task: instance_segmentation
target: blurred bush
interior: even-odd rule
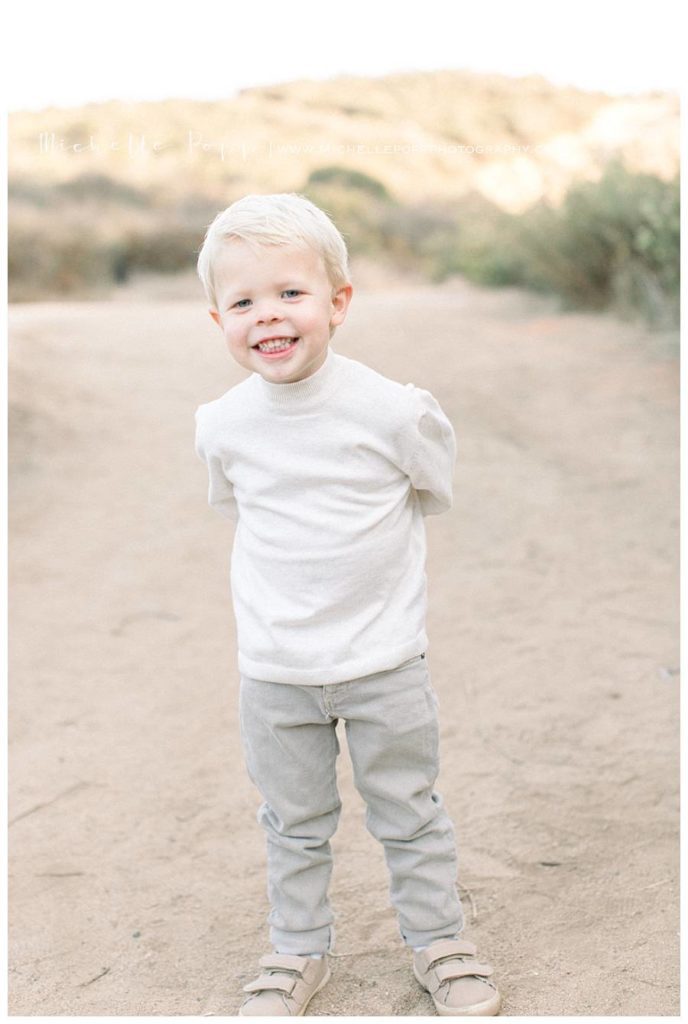
[[[194,269],[205,227],[222,205],[206,197],[188,196],[182,201],[168,201],[160,191],[150,193],[102,174],[88,173],[68,181],[46,184],[28,180],[9,181],[8,191],[11,211],[8,239],[9,296],[11,301],[30,301],[39,299],[107,295],[114,285],[123,283],[133,274],[143,271],[170,273]]]
[[[337,186],[345,190],[351,189],[361,191],[378,199],[389,200],[390,196],[387,189],[383,183],[367,174],[352,168],[334,165],[318,168],[309,175],[306,184],[306,190],[320,186]]]
[[[620,162],[610,163],[600,181],[580,183],[570,189],[561,208],[555,209],[542,201],[509,224],[511,250],[521,269],[520,282],[527,286],[560,294],[566,308],[612,309],[624,316],[638,315],[652,325],[678,324],[679,310],[680,240],[680,189],[678,175],[669,183],[651,175],[629,173]]]
[[[599,181],[574,184],[558,208],[542,201],[520,215],[507,213],[475,191],[455,200],[402,203],[392,197],[382,181],[349,167],[329,165],[313,170],[300,191],[322,207],[340,227],[352,256],[367,255],[401,270],[414,270],[436,283],[459,273],[478,283],[492,286],[517,285],[561,296],[565,308],[613,309],[623,316],[640,316],[650,324],[678,323],[679,279],[679,182],[630,172],[619,162],[613,162]],[[193,269],[206,227],[216,212],[236,197],[224,195],[221,200],[189,193],[181,200],[157,188],[147,192],[101,174],[86,174],[67,182],[45,185],[26,179],[9,183],[11,219],[9,237],[10,300],[100,294],[141,271],[172,273]]]
[[[622,316],[643,318],[648,324],[665,326],[678,324],[680,203],[678,176],[671,183],[650,175],[631,173],[619,162],[610,163],[600,181],[579,183],[571,188],[558,209],[542,201],[521,215],[509,214],[475,191],[452,203],[426,203],[403,205],[386,196],[369,179],[364,188],[351,188],[346,177],[330,168],[327,177],[311,175],[303,191],[333,217],[348,239],[352,253],[385,258],[401,269],[415,269],[435,283],[459,273],[480,284],[493,286],[516,285],[561,296],[563,308],[612,309]]]
[[[344,236],[352,256],[364,255],[382,260],[401,270],[414,270],[434,282],[440,282],[453,274],[464,273],[481,282],[492,284],[503,283],[502,259],[495,245],[495,236],[489,232],[507,217],[501,210],[478,193],[474,193],[454,203],[427,201],[414,204],[403,204],[393,199],[379,182],[369,177],[353,186],[347,168],[329,167],[327,175],[312,174],[301,191],[332,217]]]
[[[53,188],[56,195],[79,200],[94,199],[99,202],[111,203],[113,202],[140,207],[148,206],[149,198],[145,192],[128,184],[101,173],[85,173],[76,178],[56,183]]]

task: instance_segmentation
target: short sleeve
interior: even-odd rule
[[[456,458],[456,439],[452,424],[430,391],[413,387],[415,401],[413,446],[408,471],[408,475],[414,488],[417,492],[423,516],[443,513],[452,507],[453,495],[453,481]]]
[[[207,465],[209,482],[208,495],[208,504],[220,514],[235,521],[238,519],[238,512],[232,484],[225,474],[221,457],[213,451],[212,433],[205,408],[201,406],[196,410],[195,417],[196,426],[195,437],[195,452]]]

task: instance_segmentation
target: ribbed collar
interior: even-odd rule
[[[316,372],[301,380],[285,383],[276,383],[268,381],[259,374],[255,375],[257,379],[256,383],[260,394],[273,407],[286,410],[297,411],[317,403],[331,391],[335,382],[337,356],[328,345],[325,361]]]

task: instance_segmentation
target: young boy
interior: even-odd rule
[[[425,517],[451,508],[455,442],[452,426],[429,391],[395,382],[330,348],[330,339],[346,316],[352,294],[345,242],[327,215],[301,195],[246,196],[218,215],[209,228],[198,259],[198,272],[231,356],[251,373],[246,380],[197,410],[196,451],[209,467],[209,504],[236,522],[231,568],[231,589],[237,629],[241,736],[249,775],[264,799],[258,817],[266,832],[272,954],[260,959],[261,975],[247,986],[240,1016],[303,1015],[311,998],[329,979],[328,955],[334,943],[333,916],[327,897],[331,868],[330,843],[341,811],[334,766],[339,749],[335,726],[343,718],[357,788],[367,803],[367,828],[383,845],[402,939],[412,949],[415,978],[430,992],[439,1015],[495,1015],[501,1002],[488,965],[476,959],[476,946],[460,937],[464,919],[456,888],[456,858],[453,827],[434,785],[438,772],[437,704],[426,659]]]

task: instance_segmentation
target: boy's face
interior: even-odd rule
[[[317,371],[325,362],[332,329],[344,321],[353,291],[348,283],[335,292],[326,273],[322,257],[312,249],[288,245],[262,245],[256,250],[242,240],[231,239],[219,256],[216,271],[216,295],[219,308],[209,312],[223,332],[229,352],[239,364],[274,383],[289,383],[304,379]],[[274,350],[278,342],[273,342],[266,352],[261,343],[271,339],[289,339],[285,347]]]

